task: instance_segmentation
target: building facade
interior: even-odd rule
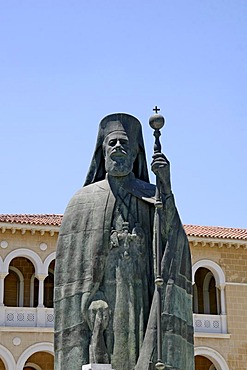
[[[0,215],[0,370],[54,370],[53,331],[54,320],[53,305],[53,291],[56,244],[62,215]],[[193,269],[192,268],[194,296],[193,300],[195,339],[195,370],[245,370],[247,361],[247,229],[243,229],[216,227],[208,227],[185,225],[191,248]]]

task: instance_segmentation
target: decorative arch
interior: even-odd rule
[[[53,343],[47,342],[43,342],[41,343],[37,343],[27,348],[21,355],[18,360],[16,368],[19,369],[23,369],[26,362],[31,355],[37,352],[47,352],[53,355],[54,355],[54,348]]]
[[[213,349],[209,347],[195,347],[194,354],[194,356],[203,356],[209,359],[213,364],[217,370],[230,370],[226,362],[226,361],[222,355]]]
[[[45,261],[44,262],[44,268],[45,274],[49,275],[48,274],[48,271],[50,263],[54,260],[55,260],[56,256],[56,252],[54,252],[52,253],[46,257]]]
[[[16,363],[12,354],[8,349],[1,345],[0,346],[0,356],[7,370],[15,370],[16,368]]]
[[[9,253],[6,257],[3,263],[3,272],[4,272],[8,273],[10,261],[11,262],[14,258],[19,257],[24,257],[29,259],[33,264],[35,268],[35,273],[38,274],[44,274],[44,266],[42,261],[39,255],[33,251],[28,249],[22,248],[20,248]]]
[[[203,260],[197,261],[192,267],[192,284],[196,283],[195,282],[194,280],[196,271],[201,267],[206,268],[211,271],[214,276],[216,282],[216,286],[219,287],[224,287],[225,285],[225,275],[221,267],[215,262],[210,260],[205,259]]]
[[[35,369],[36,370],[42,370],[40,366],[36,364],[29,362],[24,366],[27,367],[31,367]],[[23,369],[25,370],[25,368]]]
[[[18,276],[19,280],[19,294],[17,304],[18,302],[18,307],[23,307],[24,295],[24,277],[21,271],[17,268],[13,266],[9,266],[9,270],[14,271],[17,276]]]
[[[0,258],[0,273],[3,272],[3,261],[1,255]]]

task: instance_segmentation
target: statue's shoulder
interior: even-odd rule
[[[88,213],[92,207],[92,204],[98,204],[102,201],[107,197],[107,191],[109,191],[106,180],[101,181],[85,186],[81,188],[73,195],[68,204],[64,212],[63,221],[68,219],[70,223],[71,218],[77,219],[75,218],[82,213]],[[88,205],[91,204],[91,206]]]
[[[80,192],[83,194],[84,193],[90,193],[99,191],[103,191],[109,189],[108,181],[105,179],[100,181],[99,181],[82,187],[79,191]]]
[[[92,196],[92,194],[100,193],[108,190],[109,188],[108,184],[106,180],[103,180],[98,182],[90,184],[86,186],[81,187],[72,197],[69,203],[69,206],[72,206],[81,202],[84,202],[86,198],[88,198]]]

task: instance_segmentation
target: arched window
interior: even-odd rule
[[[195,263],[192,268],[192,281],[195,286],[194,289],[194,313],[217,314],[226,315],[225,298],[225,275],[222,269],[218,264],[213,261],[204,259],[206,260],[200,260]]]
[[[216,333],[227,334],[227,322],[225,298],[225,275],[221,267],[216,262],[204,259],[206,260],[200,260],[195,263],[192,268],[193,298],[193,305],[194,313],[193,317],[194,323],[194,328],[195,332]]]
[[[194,297],[193,295],[194,305],[193,303],[195,313],[204,314],[220,314],[220,304],[219,291],[216,285],[215,278],[211,271],[204,267],[199,267],[196,272],[194,279],[195,283],[194,290]]]
[[[5,279],[4,283],[4,304],[7,306],[26,307],[30,307],[30,284],[31,278],[34,272],[34,266],[32,262],[28,258],[22,257],[17,257],[10,261],[9,272]]]
[[[24,278],[22,273],[18,268],[13,266],[9,266],[9,272],[4,281],[4,305],[11,307],[23,307],[24,289]]]

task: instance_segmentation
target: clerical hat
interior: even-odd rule
[[[123,113],[115,113],[108,115],[101,120],[99,127],[98,135],[95,149],[91,163],[86,179],[84,186],[104,179],[106,174],[104,157],[102,145],[106,137],[111,133],[117,131],[124,131],[127,135],[132,143],[138,143],[138,153],[133,167],[133,171],[136,177],[144,181],[149,182],[146,160],[144,144],[143,140],[142,129],[140,121],[135,117],[129,114]]]

